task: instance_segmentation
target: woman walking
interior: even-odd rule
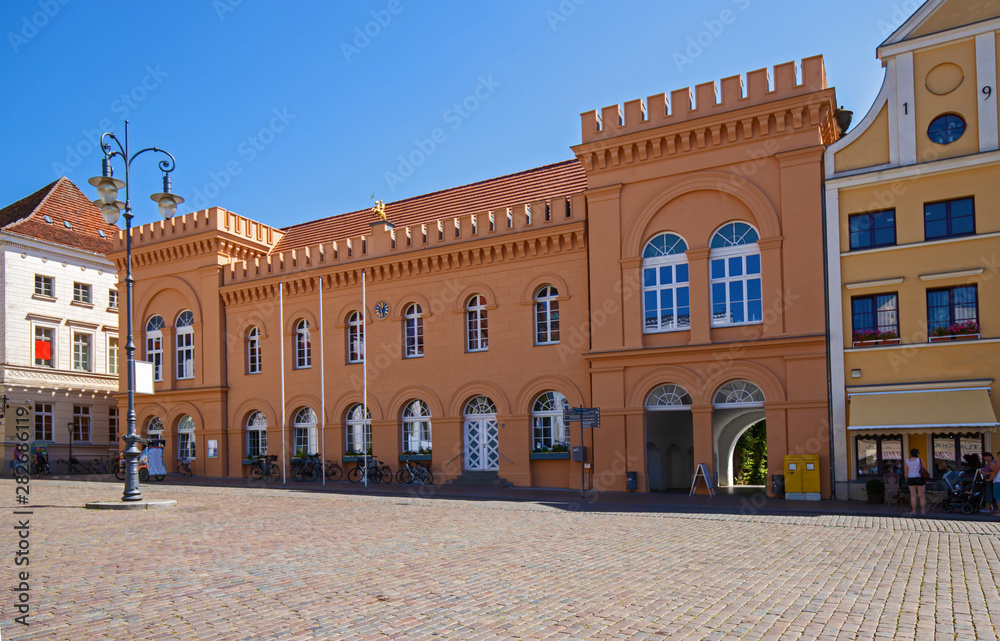
[[[910,456],[906,461],[906,469],[907,483],[910,489],[911,510],[911,514],[917,514],[917,502],[919,496],[920,510],[920,515],[926,514],[925,481],[922,473],[925,469],[923,464],[919,456],[919,451],[916,447],[910,450]]]

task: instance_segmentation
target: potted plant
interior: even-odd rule
[[[542,445],[540,442],[536,442],[534,448],[528,457],[532,460],[569,459],[569,449],[567,445],[559,443],[555,444],[550,447]]]
[[[864,330],[859,330],[854,332],[852,338],[854,347],[861,347],[885,345],[896,345],[900,343],[900,339],[897,333],[892,331]]]
[[[980,338],[980,327],[977,321],[971,320],[959,323],[955,323],[948,326],[938,326],[932,329],[929,333],[929,342],[939,342],[955,340],[974,340]]]
[[[879,479],[871,479],[866,483],[865,488],[869,505],[870,504],[881,504],[885,502],[885,483]]]
[[[399,457],[400,461],[432,461],[431,452],[431,448],[419,448],[417,451],[409,450],[402,452]]]

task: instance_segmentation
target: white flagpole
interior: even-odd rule
[[[285,389],[284,348],[283,323],[284,319],[283,314],[283,283],[279,282],[279,337],[281,368],[280,366],[281,376],[280,380],[281,390],[281,429],[282,475],[283,484],[286,484],[285,433]]]
[[[364,471],[365,487],[367,490],[368,484],[368,464],[367,445],[365,437],[365,433],[367,430],[368,413],[367,406],[367,384],[366,331],[366,272],[363,268],[362,273],[362,307],[361,320],[362,342],[363,382],[363,413],[361,442],[364,453]]]
[[[321,451],[322,451],[320,463],[322,476],[323,485],[324,489],[326,485],[325,464],[325,383],[324,354],[323,332],[324,328],[323,305],[323,295],[322,288],[323,278],[319,276],[319,320],[320,358],[321,410],[319,422],[321,432]]]

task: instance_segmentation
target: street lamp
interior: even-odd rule
[[[135,430],[135,379],[133,325],[133,283],[131,259],[131,222],[132,218],[129,187],[129,172],[132,161],[140,155],[148,151],[163,153],[168,157],[157,164],[163,173],[163,192],[151,195],[151,199],[157,203],[161,215],[165,218],[170,218],[176,213],[177,205],[183,203],[184,199],[172,193],[169,173],[175,169],[175,159],[170,153],[155,147],[143,149],[130,156],[128,149],[128,120],[125,124],[124,146],[112,132],[102,134],[101,145],[104,155],[102,162],[102,174],[87,181],[96,188],[99,198],[93,202],[101,211],[102,216],[109,225],[115,225],[123,208],[126,227],[126,263],[127,342],[125,347],[127,354],[127,388],[128,394],[127,431],[123,438],[127,445],[123,454],[126,462],[125,481],[122,501],[141,501],[142,497],[139,485],[138,460],[141,453],[136,443],[141,440]],[[125,181],[113,177],[112,159],[117,156],[123,159],[125,168]],[[125,202],[117,201],[119,189],[125,187]],[[114,142],[118,149],[113,152],[110,141]]]

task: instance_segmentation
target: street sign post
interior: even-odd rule
[[[588,408],[582,407],[571,408],[565,407],[563,413],[564,423],[569,426],[573,422],[579,422],[581,431],[581,449],[583,446],[583,430],[598,428],[600,425],[600,407]],[[586,498],[586,485],[585,481],[586,469],[591,466],[584,460],[581,460],[581,498]],[[587,458],[582,455],[581,459]]]

